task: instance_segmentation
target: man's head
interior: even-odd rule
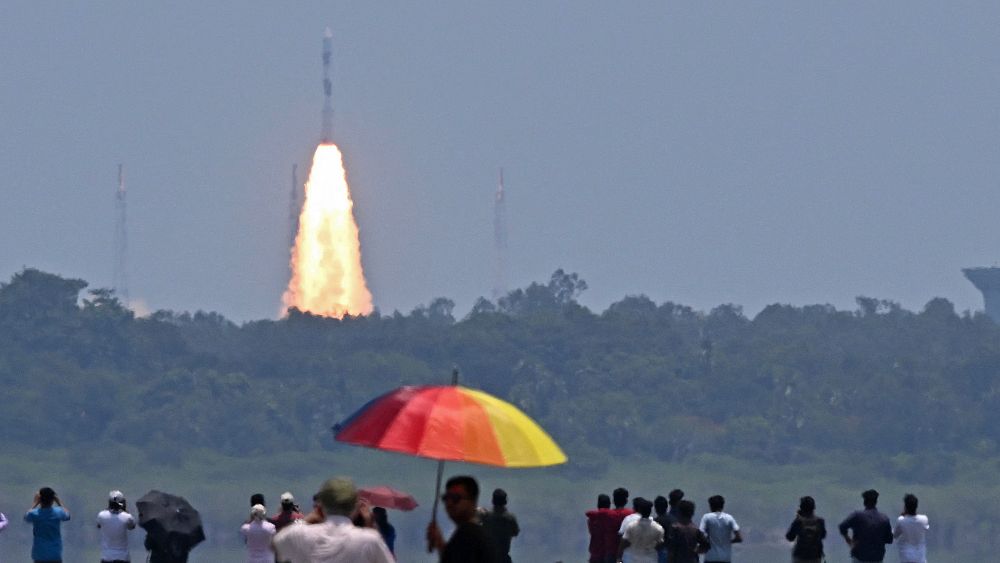
[[[653,505],[655,510],[658,515],[662,515],[667,512],[668,508],[668,500],[661,495],[654,498]]]
[[[647,502],[643,497],[638,496],[633,499],[632,504],[632,509],[637,512],[638,512],[638,508],[640,504],[640,503]]]
[[[55,499],[56,495],[55,491],[49,487],[42,487],[39,491],[39,500],[41,505],[46,507],[52,505]]]
[[[678,504],[684,497],[684,492],[679,489],[674,489],[668,494],[669,504],[672,506],[678,506]]]
[[[651,502],[646,499],[639,497],[635,498],[634,506],[636,511],[641,517],[646,518],[650,517],[652,510],[653,506]]]
[[[605,494],[599,494],[597,500],[597,508],[600,509],[604,508],[605,509],[610,508],[611,504],[611,500],[609,496]]]
[[[507,494],[503,489],[498,488],[493,491],[492,498],[492,504],[496,507],[506,507],[508,501]]]
[[[373,507],[372,512],[373,518],[375,522],[384,527],[388,522],[386,509],[383,507]]]
[[[714,495],[708,499],[708,503],[711,511],[714,512],[719,512],[723,510],[725,504],[725,500],[723,496],[719,495]]]
[[[814,514],[816,506],[815,501],[812,496],[805,496],[800,498],[799,512],[803,514]]]
[[[879,494],[875,489],[870,489],[863,492],[862,495],[864,506],[867,508],[872,508],[876,507],[879,495]]]
[[[680,500],[678,503],[678,512],[680,517],[682,521],[687,522],[691,521],[694,515],[695,511],[695,504],[688,500]]]
[[[285,491],[280,497],[281,506],[282,510],[286,512],[292,512],[295,508],[295,501],[294,497],[291,492]]]
[[[250,496],[250,503],[251,507],[258,505],[266,506],[264,494],[260,493],[256,493]]]
[[[903,499],[904,503],[904,514],[909,515],[916,515],[918,506],[918,499],[915,495],[911,494],[906,494]]]
[[[108,506],[109,510],[123,510],[125,506],[126,500],[124,495],[121,491],[117,490],[113,490],[109,492],[109,497]]]
[[[613,491],[612,495],[615,507],[620,509],[625,507],[628,501],[629,496],[629,492],[626,488],[619,487]]]
[[[317,494],[317,498],[326,516],[337,515],[349,517],[355,509],[357,501],[357,490],[352,481],[346,477],[335,477],[324,482]],[[282,495],[284,509],[284,495]]]
[[[456,476],[449,479],[446,484],[446,491],[442,498],[445,509],[451,519],[457,524],[469,522],[475,519],[477,511],[479,488],[478,484],[472,476]]]

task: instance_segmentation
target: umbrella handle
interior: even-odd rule
[[[441,493],[441,488],[444,466],[444,461],[439,461],[437,470],[435,494],[433,498],[432,517],[431,523],[436,525],[437,519],[437,511]],[[429,537],[428,540],[428,553],[432,552],[434,547]]]

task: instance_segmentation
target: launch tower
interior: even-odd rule
[[[1000,323],[1000,268],[996,267],[979,267],[975,268],[967,268],[962,270],[966,277],[983,294],[986,314],[995,322]]]
[[[503,170],[502,167],[499,171],[499,180],[494,201],[494,229],[495,263],[493,296],[496,300],[505,295],[507,291],[506,280],[507,258],[507,232]]]
[[[129,298],[127,274],[127,252],[126,193],[123,169],[123,164],[118,164],[118,185],[115,197],[115,206],[116,216],[114,236],[114,250],[113,287],[117,297],[127,307],[129,303]]]

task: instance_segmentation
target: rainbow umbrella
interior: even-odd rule
[[[538,467],[560,464],[567,461],[565,454],[543,429],[516,407],[487,393],[454,384],[449,386],[407,386],[396,389],[372,400],[335,428],[335,439],[340,442],[438,460],[437,484],[432,515],[435,520],[444,461],[457,461],[504,467]]]

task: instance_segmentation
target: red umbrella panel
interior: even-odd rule
[[[410,495],[387,486],[377,486],[375,487],[366,487],[358,490],[358,497],[372,506],[377,506],[389,509],[393,509],[405,511],[410,511],[416,508],[418,504],[414,497]]]

